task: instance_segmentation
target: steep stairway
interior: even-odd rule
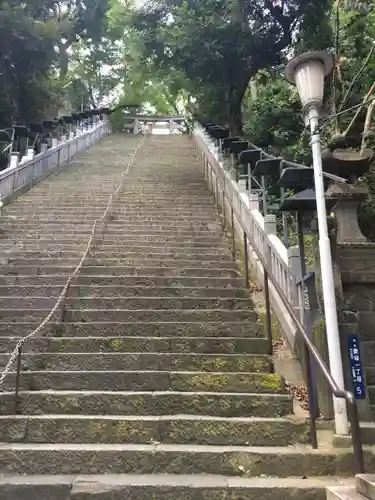
[[[346,486],[331,486],[327,487],[327,491],[326,500],[375,500],[375,475],[371,474],[360,474],[356,476],[354,484]]]
[[[187,136],[146,137],[124,179],[124,188],[114,204],[111,217],[71,285],[63,316],[59,309],[43,331],[24,344],[17,415],[14,411],[15,364],[1,387],[0,402],[0,499],[116,500],[123,499],[240,499],[297,496],[309,499],[324,498],[326,484],[340,484],[354,472],[351,450],[333,450],[328,444],[315,451],[308,444],[308,423],[293,416],[293,401],[286,391],[282,380],[274,371],[268,343],[225,236],[222,222],[205,184]],[[1,219],[0,250],[0,367],[4,367],[17,341],[38,326],[56,302],[66,280],[81,259],[95,219],[101,216],[140,139],[115,135],[100,143],[65,169],[42,182],[5,209]],[[370,467],[375,462],[370,452],[366,457]]]

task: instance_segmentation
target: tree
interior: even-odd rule
[[[48,30],[48,23],[40,14],[41,6],[27,1],[21,3],[15,0],[9,0],[0,4],[0,109],[0,122],[2,127],[9,126],[11,122],[27,123],[38,118],[46,109],[55,95],[54,81],[50,76],[50,70],[55,58],[55,53],[53,49],[54,41]]]
[[[159,0],[147,4],[134,15],[134,27],[143,37],[145,49],[144,58],[152,61],[155,67],[166,72],[182,71],[188,81],[196,88],[216,87],[221,89],[223,101],[219,104],[226,107],[226,118],[231,132],[237,134],[242,132],[242,121],[241,104],[250,80],[262,69],[277,66],[282,62],[285,50],[291,46],[293,39],[300,29],[306,28],[308,19],[312,17],[324,17],[330,5],[330,0],[206,0]]]
[[[309,159],[304,148],[308,146],[303,125],[300,100],[296,89],[292,87],[282,78],[269,72],[260,72],[252,82],[244,101],[244,133],[251,138],[252,142],[276,155],[282,154],[285,158],[302,162]]]
[[[108,9],[108,0],[70,0],[66,2],[51,0],[50,9],[53,13],[53,18],[57,47],[58,47],[60,76],[64,77],[67,75],[69,67],[69,50],[74,43],[80,40],[87,41],[92,44],[100,42],[104,33],[106,24],[106,13]]]
[[[119,103],[124,104],[140,104],[140,111],[149,111],[162,114],[173,114],[178,113],[178,102],[182,99],[186,99],[184,85],[184,76],[180,71],[166,72],[154,65],[150,58],[144,57],[145,53],[144,41],[142,35],[133,28],[133,9],[126,3],[118,3],[114,0],[108,13],[110,35],[119,52],[117,58],[120,62],[115,69],[115,73],[119,86],[120,94]]]

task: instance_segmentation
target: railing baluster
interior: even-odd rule
[[[69,139],[64,143],[56,147],[40,153],[35,158],[20,163],[14,168],[7,168],[0,173],[0,185],[1,201],[14,193],[17,189],[34,182],[46,172],[60,165],[66,164],[70,157],[69,153],[74,143],[75,146],[75,152],[79,152],[81,148],[79,146],[83,136],[77,136],[73,139]],[[96,130],[88,130],[85,137],[94,139],[102,136],[96,134]],[[106,129],[106,124],[104,123],[99,126],[101,131]]]
[[[232,247],[232,254],[233,260],[236,260],[236,254],[235,235],[235,230],[234,215],[234,211],[232,206],[231,208],[231,229]]]
[[[246,290],[249,286],[249,271],[248,252],[248,243],[246,231],[243,231],[243,236],[244,256],[244,281]]]

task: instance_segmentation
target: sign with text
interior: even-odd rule
[[[359,336],[356,334],[349,334],[348,337],[348,349],[350,369],[354,393],[356,399],[365,399],[365,382],[360,352],[360,345]]]

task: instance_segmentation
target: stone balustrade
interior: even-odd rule
[[[70,133],[69,136],[64,136],[52,139],[52,147],[48,149],[46,144],[42,144],[42,149],[40,153],[35,156],[34,149],[28,148],[26,154],[20,159],[20,155],[16,152],[12,153],[8,167],[0,172],[0,199],[2,203],[7,202],[7,200],[26,189],[38,180],[45,177],[54,170],[59,167],[70,162],[73,157],[78,153],[89,149],[91,146],[109,133],[108,125],[106,120],[102,121],[98,120],[89,125],[77,127],[74,133]]]

